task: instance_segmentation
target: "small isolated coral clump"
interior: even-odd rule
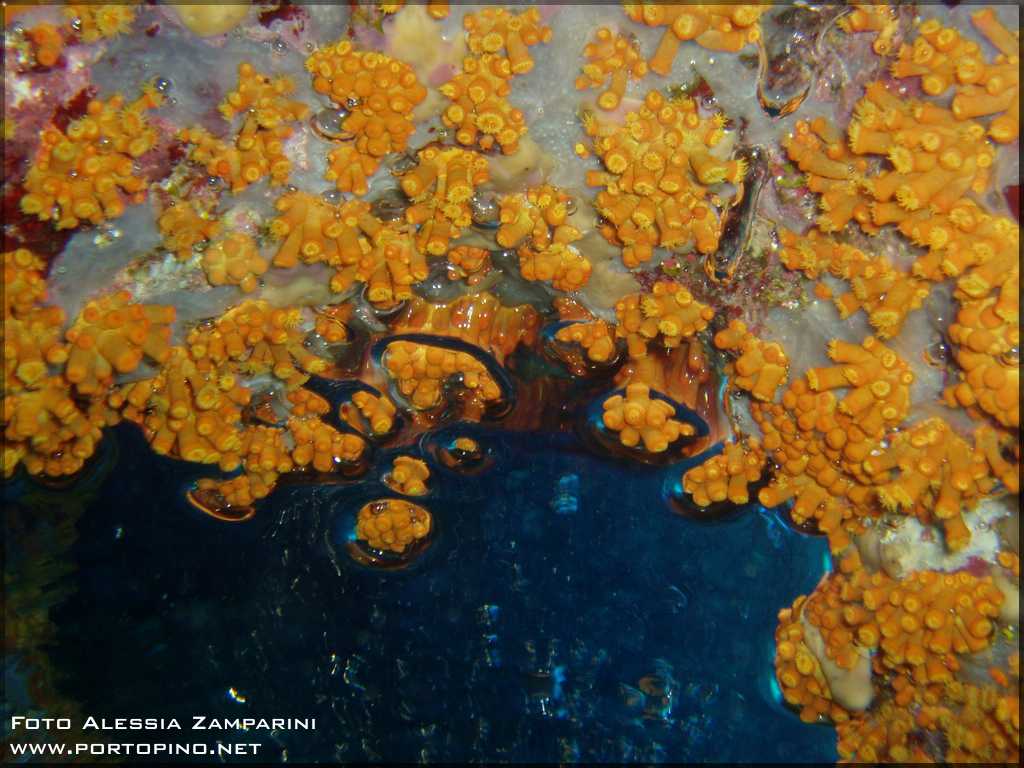
[[[479,58],[468,57],[463,61],[463,70],[439,88],[440,92],[452,102],[442,113],[442,120],[447,127],[454,128],[456,141],[462,145],[488,151],[497,146],[503,154],[513,154],[518,148],[519,139],[527,130],[522,112],[512,107],[508,100],[511,74],[507,61],[491,54],[485,54]]]
[[[737,319],[730,322],[729,326],[714,336],[715,347],[736,352],[740,356],[730,365],[733,375],[730,379],[733,384],[741,389],[748,391],[757,399],[768,401],[773,400],[778,387],[784,385],[788,376],[788,359],[781,345],[773,342],[764,342],[748,331],[746,325]]]
[[[626,339],[630,358],[641,358],[647,356],[649,342],[657,339],[662,347],[672,349],[704,330],[714,315],[714,310],[695,299],[685,287],[673,282],[661,281],[655,283],[650,292],[629,295],[617,302],[615,309],[618,322],[616,333],[617,337]]]
[[[651,397],[651,390],[646,384],[634,383],[626,386],[624,395],[614,395],[604,401],[602,420],[605,427],[616,433],[621,444],[627,447],[637,447],[642,441],[644,450],[653,453],[662,453],[681,436],[690,436],[696,433],[693,426],[675,418],[675,407],[668,401]]]
[[[213,286],[228,285],[236,285],[245,293],[251,293],[259,286],[258,278],[267,271],[269,264],[260,254],[255,240],[249,235],[239,232],[233,232],[224,238],[217,241],[203,253],[201,263],[208,280]]]
[[[582,68],[582,74],[576,78],[575,85],[578,90],[593,88],[603,88],[607,82],[609,86],[598,96],[597,103],[599,108],[609,111],[616,109],[620,103],[630,80],[639,80],[647,74],[648,67],[639,50],[637,41],[620,34],[615,34],[607,27],[597,29],[592,40],[584,46],[583,55],[586,61]]]
[[[105,101],[93,100],[88,104],[85,116],[71,122],[63,132],[52,125],[43,131],[37,155],[24,180],[25,193],[20,202],[22,212],[45,221],[53,221],[56,229],[72,229],[84,222],[96,224],[121,216],[125,209],[125,197],[132,202],[142,202],[147,184],[135,171],[135,160],[155,146],[157,133],[146,121],[144,111],[161,105],[162,96],[147,86],[142,97],[126,106],[120,94]]]
[[[392,467],[385,479],[386,484],[394,490],[405,495],[414,496],[422,496],[428,492],[427,484],[430,474],[429,469],[424,461],[408,456],[396,456],[393,462]]]
[[[841,318],[845,319],[863,308],[879,338],[887,339],[898,335],[908,314],[922,305],[930,291],[929,283],[924,279],[898,269],[885,257],[867,254],[852,246],[839,243],[812,230],[803,238],[782,227],[779,233],[781,246],[780,260],[787,269],[800,271],[813,280],[826,273],[850,283],[851,291],[833,298]]]
[[[431,531],[432,517],[426,509],[410,502],[397,499],[387,499],[366,504],[360,510],[357,517],[356,536],[358,540],[363,541],[372,549],[399,554],[403,553],[412,545],[426,538]]]
[[[407,222],[418,227],[416,246],[422,252],[441,257],[448,251],[450,242],[472,223],[472,213],[469,203],[477,187],[489,180],[487,159],[478,153],[456,148],[429,147],[418,152],[418,164],[401,176],[401,188],[413,203],[406,211]]]
[[[64,376],[82,394],[98,394],[107,389],[114,380],[115,375],[131,373],[147,358],[158,364],[167,360],[170,355],[171,324],[175,317],[175,308],[170,306],[144,305],[132,303],[130,294],[125,290],[88,302],[66,334],[70,346]]]
[[[328,170],[325,177],[334,182],[339,190],[362,195],[368,191],[366,179],[376,171],[382,158],[389,153],[404,151],[414,129],[411,112],[426,96],[426,89],[419,83],[413,70],[409,65],[377,52],[356,50],[350,41],[343,40],[316,50],[306,61],[306,68],[313,77],[313,87],[316,92],[328,96],[336,105],[350,111],[340,127],[354,138],[330,153]]]
[[[760,481],[766,462],[766,456],[759,442],[755,437],[739,442],[729,442],[724,448],[722,453],[687,471],[683,476],[683,488],[699,507],[708,507],[716,503],[727,502],[737,505],[747,504],[750,500],[749,486]]]
[[[445,384],[453,377],[459,377],[461,386],[470,391],[481,406],[501,400],[502,394],[501,389],[481,362],[468,353],[406,341],[397,341],[388,344],[383,357],[383,363],[387,372],[395,381],[399,391],[417,410],[431,410],[443,402]]]
[[[92,43],[104,38],[113,38],[129,32],[137,12],[137,7],[130,5],[71,3],[63,9],[64,17],[69,21],[74,32],[86,43]]]
[[[579,344],[585,351],[588,359],[594,362],[601,363],[611,360],[616,352],[616,344],[614,330],[610,324],[603,320],[595,320],[588,322],[576,322],[559,329],[555,334],[555,338],[563,342]]]
[[[655,247],[682,248],[692,243],[699,252],[707,254],[717,250],[721,232],[720,216],[708,188],[724,182],[737,183],[745,173],[744,161],[723,159],[712,153],[724,137],[725,116],[702,117],[694,100],[688,97],[667,99],[658,91],[650,91],[640,108],[626,115],[624,126],[600,123],[591,116],[585,119],[584,127],[605,170],[588,172],[587,185],[604,188],[596,197],[595,206],[606,222],[600,230],[609,242],[623,247],[623,263],[632,269],[651,259]]]
[[[1010,143],[1019,137],[1020,85],[1020,39],[1003,26],[991,9],[987,8],[971,14],[971,22],[999,52],[993,62],[985,63],[979,44],[963,36],[954,27],[945,27],[935,18],[920,24],[917,37],[911,45],[903,44],[890,70],[895,78],[919,77],[922,89],[929,96],[941,96],[951,87],[956,88],[951,107],[956,118],[962,120],[993,116],[987,134],[998,143]]]
[[[237,192],[269,175],[271,185],[279,185],[287,182],[292,163],[284,153],[283,144],[294,133],[293,124],[306,118],[309,109],[303,103],[287,98],[294,91],[294,84],[286,76],[272,79],[256,72],[250,64],[239,64],[239,85],[228,94],[220,106],[221,114],[229,121],[239,114],[245,115],[233,141],[220,140],[198,126],[180,131],[179,138],[185,143],[194,145],[188,154],[191,160],[201,165],[211,174],[225,180],[233,192]]]
[[[220,222],[211,216],[204,215],[194,200],[177,199],[160,214],[157,224],[163,239],[163,247],[174,254],[179,261],[186,261],[192,258],[196,246],[209,241],[219,235],[221,228]]]
[[[465,14],[463,25],[467,33],[467,42],[471,51],[478,56],[503,52],[507,69],[514,75],[524,74],[532,70],[534,63],[529,53],[529,47],[551,41],[552,29],[542,24],[539,9],[531,8],[519,14],[512,13],[501,8],[485,8],[477,12]]]
[[[212,495],[216,500],[216,508],[220,514],[227,510],[244,510],[271,493],[280,475],[274,471],[254,470],[226,480],[203,478],[197,481],[197,490],[203,493]]]
[[[664,76],[669,75],[682,42],[692,40],[704,48],[727,52],[737,52],[749,43],[753,43],[760,39],[759,18],[769,7],[752,4],[718,5],[696,4],[667,4],[648,2],[624,3],[625,13],[633,21],[654,27],[667,27],[655,53],[649,63],[652,71]]]

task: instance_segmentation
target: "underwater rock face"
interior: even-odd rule
[[[279,743],[282,759],[682,760],[715,757],[792,759],[804,744],[821,758],[868,762],[1004,762],[1019,758],[1018,549],[1013,540],[1019,514],[1019,228],[1008,189],[1019,188],[1019,11],[1015,6],[743,5],[462,6],[433,0],[425,4],[16,7],[5,11],[3,465],[5,498],[28,505],[88,486],[104,467],[111,495],[138,482],[106,464],[111,439],[138,444],[134,467],[179,478],[149,500],[157,521],[264,558],[271,607],[330,593],[338,617],[365,615],[359,636],[343,641],[327,611],[301,619],[306,632],[341,643],[326,666],[307,643],[295,661],[322,697],[336,674],[348,687],[328,705],[345,733],[366,733],[361,745]],[[28,664],[61,664],[77,695],[93,703],[89,674],[65,642],[52,660],[42,651],[49,633],[70,631],[56,614],[16,624]],[[425,682],[455,669],[474,716],[457,738],[439,735],[455,688],[432,701]],[[764,580],[760,606],[740,588],[720,607],[708,589],[737,571]],[[257,632],[264,673],[285,650],[270,618]],[[743,721],[785,740],[748,755]],[[162,539],[121,519],[140,500],[82,514],[114,516],[117,529]],[[523,710],[505,720],[478,692],[492,687]],[[712,685],[697,657],[717,647],[729,663]],[[146,631],[127,633],[121,650],[133,659],[152,644]],[[803,571],[767,565],[785,547],[800,555]],[[699,541],[681,579],[670,552]],[[551,618],[570,611],[583,629],[572,639]],[[186,599],[182,621],[218,625]],[[173,669],[193,646],[174,632]],[[735,535],[735,556],[719,561],[710,552]],[[675,729],[663,747],[647,731],[661,722]],[[189,567],[218,560],[201,541]],[[687,612],[722,616],[708,625],[683,622]],[[195,578],[161,561],[160,579]],[[203,702],[201,678],[177,700]],[[239,621],[274,612],[248,601]],[[261,695],[278,698],[283,682],[269,677]],[[255,699],[229,684],[233,706]],[[727,618],[758,616],[755,631]],[[771,713],[752,714],[753,690]],[[678,644],[702,646],[684,663]],[[216,662],[240,670],[225,647]],[[384,689],[416,691],[401,703]]]

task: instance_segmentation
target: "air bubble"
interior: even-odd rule
[[[311,125],[314,131],[323,138],[333,141],[346,141],[354,139],[354,135],[344,129],[343,124],[350,114],[350,110],[337,108],[328,108],[316,113],[311,120]]]
[[[486,195],[477,193],[470,199],[470,205],[473,223],[482,226],[497,226],[500,218],[500,207],[494,195]]]

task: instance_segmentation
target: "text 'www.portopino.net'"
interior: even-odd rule
[[[15,757],[41,756],[46,757],[67,757],[80,755],[101,756],[146,756],[163,757],[179,755],[192,756],[256,756],[261,745],[257,743],[213,744],[202,743],[184,744],[156,743],[79,743],[9,743],[10,754]]]

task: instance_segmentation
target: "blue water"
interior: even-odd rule
[[[465,426],[496,461],[490,471],[467,477],[434,466],[431,495],[422,502],[434,515],[438,535],[429,551],[408,571],[383,573],[355,565],[344,552],[355,509],[376,492],[372,479],[356,485],[280,487],[250,523],[226,524],[194,512],[179,499],[198,472],[195,466],[154,456],[134,428],[122,425],[108,435],[119,442],[119,461],[82,517],[75,549],[77,592],[53,613],[60,631],[50,655],[62,677],[61,692],[79,701],[85,714],[188,718],[192,715],[316,718],[316,731],[206,734],[226,741],[261,742],[260,759],[302,761],[725,761],[830,762],[836,759],[833,730],[804,725],[776,701],[771,680],[776,611],[815,586],[828,562],[824,540],[801,535],[758,506],[723,524],[698,523],[673,514],[661,497],[669,469],[622,464],[584,452],[570,434],[511,433]],[[370,477],[380,476],[392,453],[381,452]],[[452,429],[432,439],[451,439]]]

